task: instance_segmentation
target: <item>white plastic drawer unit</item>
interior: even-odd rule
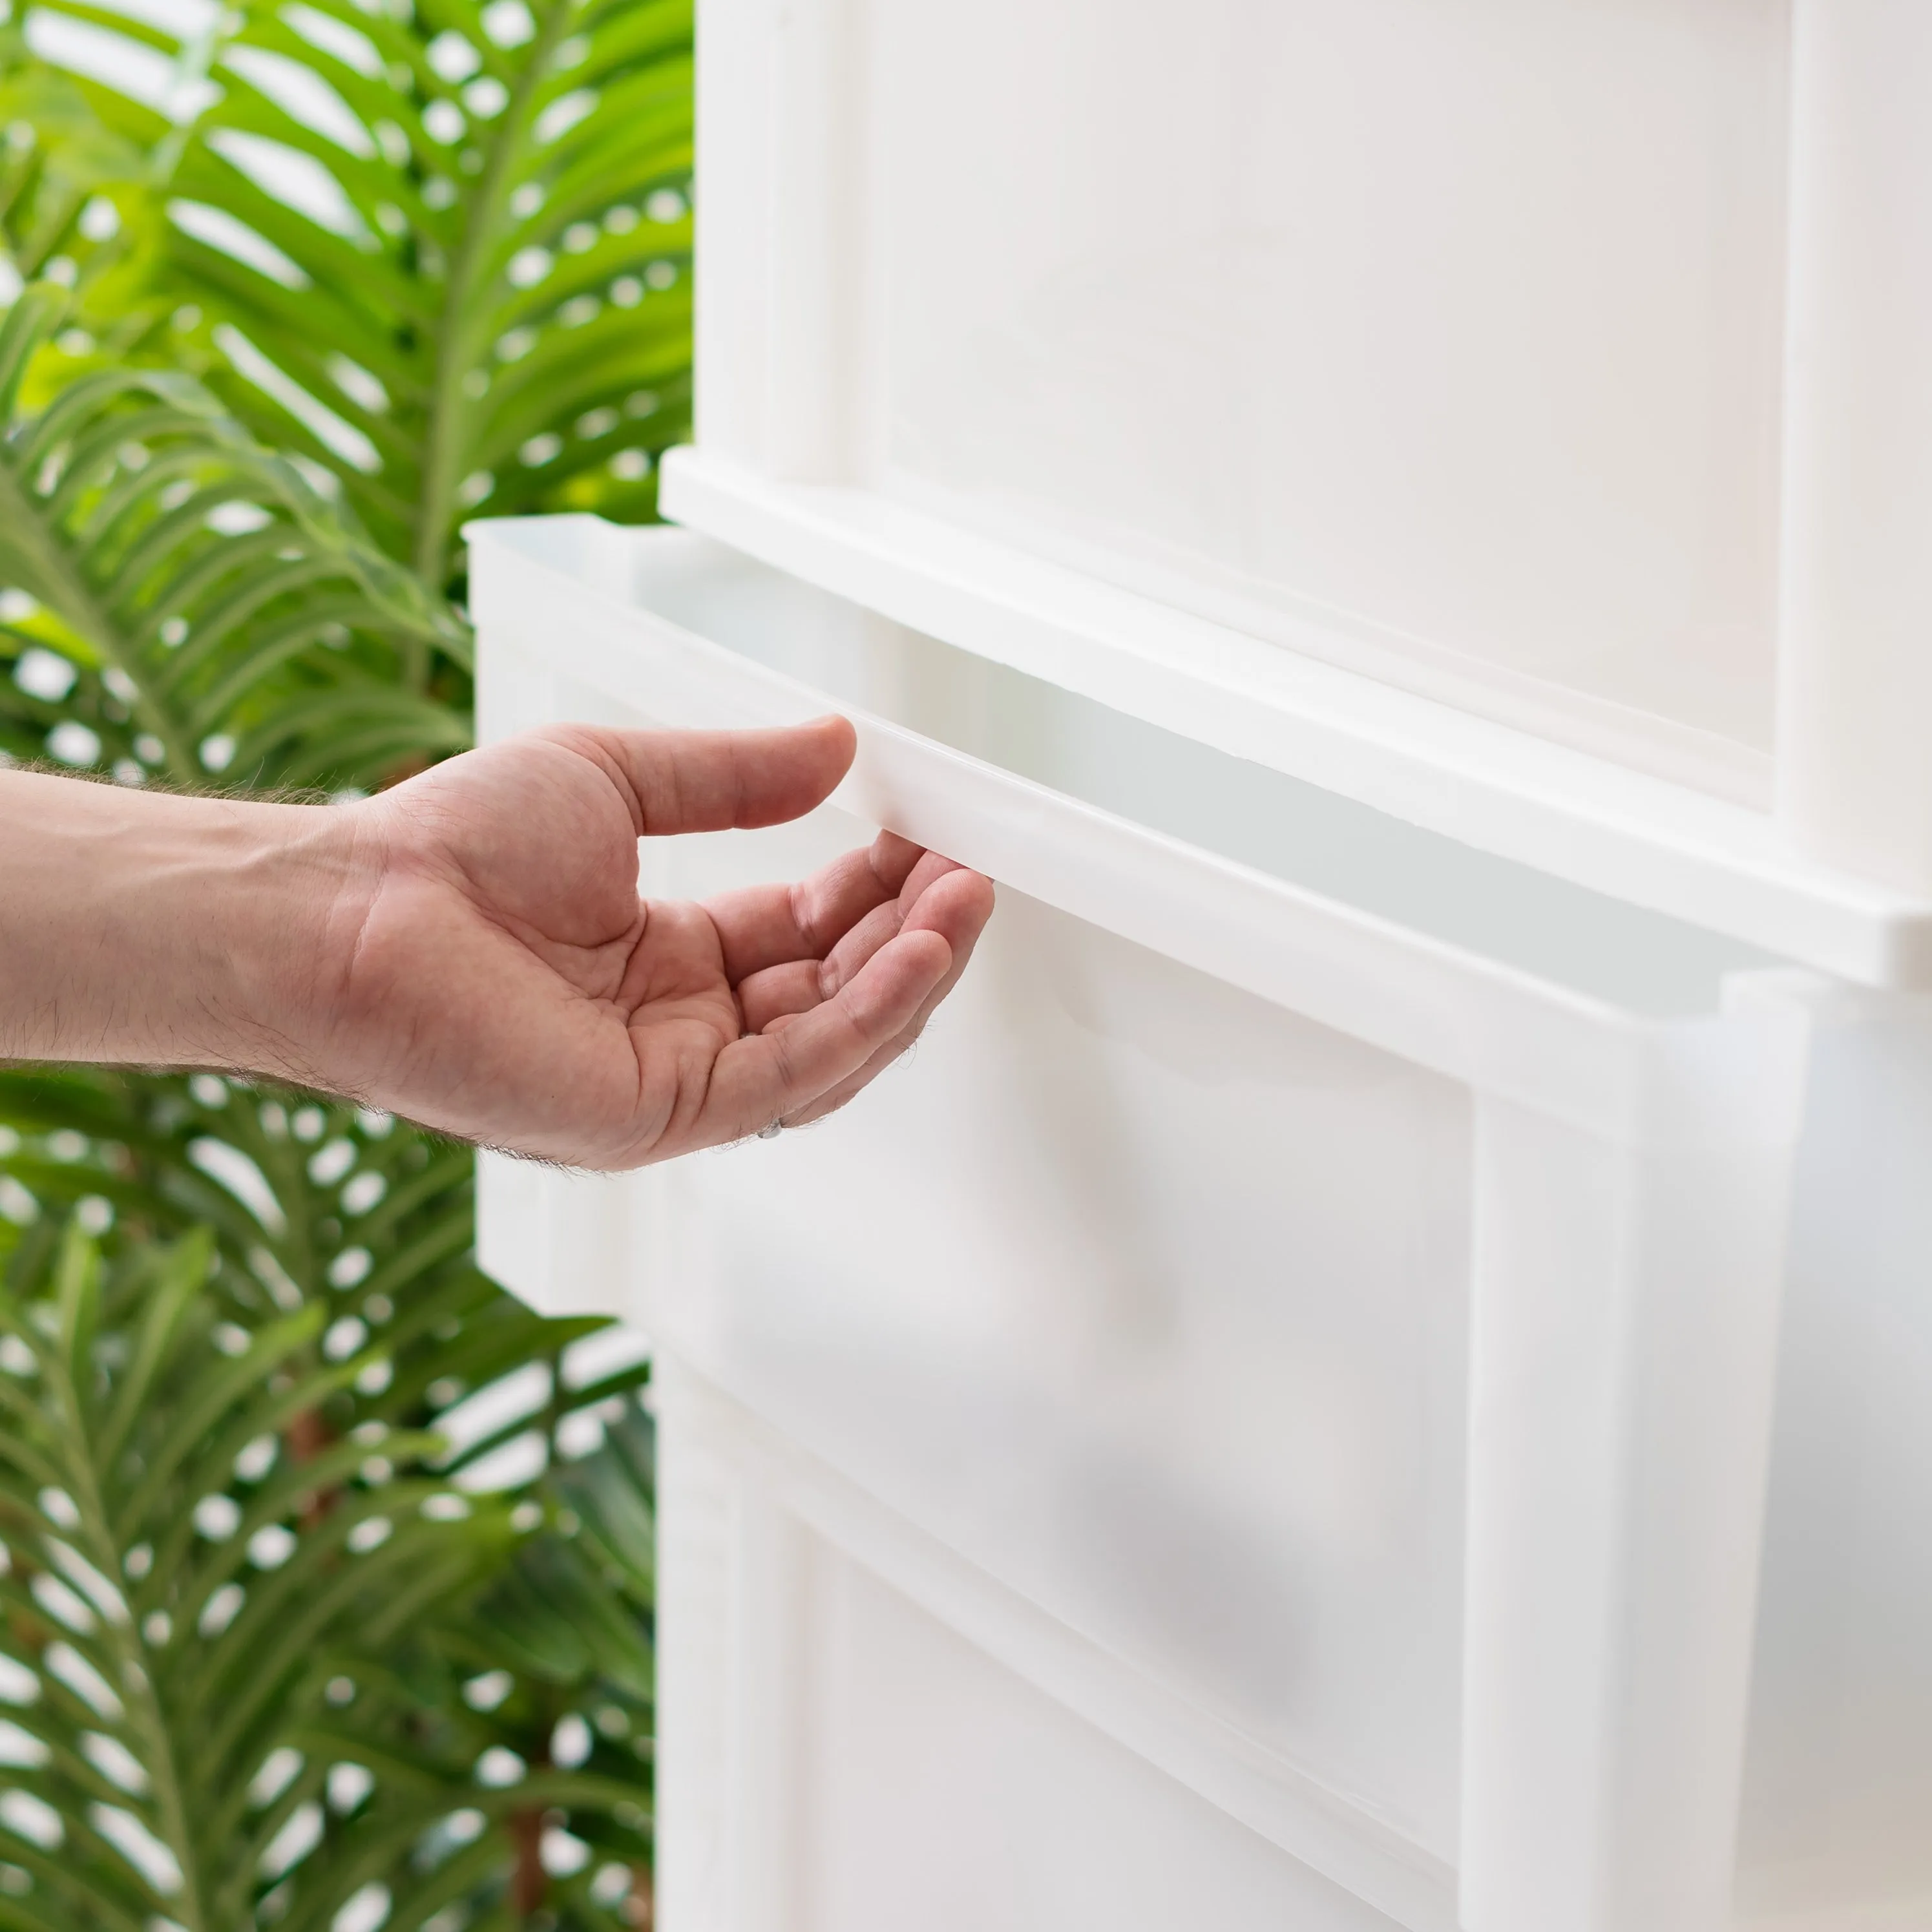
[[[802,871],[886,826],[992,874],[1000,904],[972,970],[910,1064],[827,1124],[609,1182],[485,1161],[484,1262],[537,1305],[631,1316],[662,1354],[661,1897],[666,1932],[1932,1932],[1932,4],[1911,0],[700,0],[698,440],[664,463],[665,531],[564,518],[472,532],[485,733],[567,717],[710,726],[848,714],[860,757],[835,800],[800,825],[646,848],[646,890],[689,896]]]
[[[483,1189],[484,1264],[541,1306],[628,1313],[663,1350],[662,1907],[670,1932],[981,1932],[981,1928],[1410,1928],[1426,1932],[1698,1932],[1744,1921],[1840,1932],[1868,1892],[1932,1897],[1932,1683],[1917,1646],[1932,1604],[1924,1535],[1932,1442],[1912,1378],[1932,1366],[1915,1160],[1932,1159],[1932,1045],[1912,998],[1856,994],[1724,940],[1477,853],[912,632],[698,536],[562,519],[472,530],[487,732],[562,718],[692,725],[764,724],[842,709],[860,728],[859,763],[832,803],[797,826],[644,845],[647,890],[688,895],[804,870],[887,824],[993,873],[1001,902],[973,968],[914,1059],[829,1124],[610,1181],[490,1161]],[[1762,1534],[1779,1306],[1800,1136],[1786,1477]],[[1751,1664],[1761,1545],[1785,1564]]]
[[[1863,980],[1924,974],[1932,887],[1932,543],[1931,16],[1922,0],[1196,0],[1183,16],[1152,0],[700,0],[698,446],[666,464],[663,500],[670,516],[932,634],[1466,841]]]

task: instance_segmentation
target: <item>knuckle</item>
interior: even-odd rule
[[[816,950],[816,914],[808,880],[791,882],[787,890],[788,914],[798,941],[809,950]]]
[[[766,1036],[771,1042],[771,1062],[776,1082],[782,1094],[793,1092],[799,1082],[795,1030],[786,1028]]]

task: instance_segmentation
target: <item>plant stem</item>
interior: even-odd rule
[[[182,1893],[170,1901],[170,1910],[192,1932],[208,1932],[194,1839],[188,1827],[184,1795],[166,1722],[154,1684],[142,1658],[138,1634],[128,1622],[103,1618],[117,1658],[130,1723],[144,1748],[145,1764],[155,1797],[163,1838],[182,1874]],[[79,1512],[80,1537],[88,1544],[88,1558],[104,1576],[117,1580],[122,1574],[122,1557],[112,1534],[89,1445],[82,1406],[68,1376],[49,1366],[48,1376],[64,1414],[69,1492]]]
[[[527,1807],[510,1814],[507,1826],[514,1847],[514,1862],[509,1888],[512,1908],[520,1920],[526,1919],[542,1905],[548,1888],[548,1876],[542,1862],[542,1841],[544,1827],[542,1809]]]
[[[433,350],[434,361],[416,524],[414,568],[427,590],[440,593],[447,582],[464,452],[464,380],[477,359],[472,350],[478,316],[489,314],[478,284],[494,247],[509,192],[508,176],[526,136],[528,104],[545,78],[575,0],[553,0],[539,14],[538,28],[485,148],[484,167],[466,208],[461,237],[450,262]],[[412,637],[404,648],[412,688],[424,689],[428,675],[428,643]]]

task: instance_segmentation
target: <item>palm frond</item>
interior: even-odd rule
[[[216,1338],[215,1245],[206,1234],[124,1251],[120,1267],[106,1266],[94,1242],[72,1223],[58,1238],[49,1232],[21,1245],[0,1300],[0,1349],[20,1395],[7,1406],[15,1438],[55,1480],[34,1487],[17,1463],[0,1474],[0,1512],[14,1578],[28,1580],[7,1639],[16,1683],[32,1688],[16,1726],[30,1740],[39,1800],[56,1815],[66,1844],[56,1924],[146,1923],[158,1914],[200,1932],[234,1922],[215,1910],[217,1895],[235,1888],[234,1837],[209,1834],[224,1795],[247,1786],[266,1753],[322,1699],[311,1678],[315,1643],[352,1641],[384,1604],[397,1579],[430,1565],[485,1569],[488,1540],[510,1535],[504,1511],[450,1522],[424,1512],[431,1482],[371,1486],[331,1516],[328,1534],[295,1537],[284,1525],[299,1510],[299,1484],[272,1480],[290,1418],[323,1405],[344,1376],[318,1351],[321,1308],[266,1322],[232,1360]],[[266,1484],[275,1506],[244,1541],[242,1496]],[[130,1408],[122,1380],[136,1372],[143,1400]]]
[[[0,667],[11,674],[0,698],[0,750],[112,770],[125,782],[142,782],[150,772],[190,784],[218,770],[272,785],[298,770],[305,781],[369,787],[404,755],[439,756],[466,742],[459,715],[418,692],[403,676],[406,665],[446,664],[459,678],[467,662],[467,635],[444,604],[366,540],[330,477],[258,446],[200,383],[178,373],[123,366],[80,376],[35,415],[18,407],[26,373],[70,304],[67,291],[42,282],[25,290],[0,325]],[[344,734],[382,732],[375,756],[343,757]]]
[[[428,585],[448,579],[458,524],[470,510],[592,509],[628,520],[655,514],[655,458],[689,430],[691,0],[440,0],[434,8],[370,8],[332,0],[287,9],[244,0],[218,47],[170,49],[184,64],[207,59],[214,98],[172,149],[165,193],[170,290],[197,317],[193,333],[222,399],[258,436],[333,469],[367,527]],[[90,18],[83,0],[42,0],[41,11]],[[148,134],[158,154],[166,123],[154,117]],[[166,48],[170,37],[150,26],[142,38]]]
[[[619,1927],[648,1874],[652,1588],[650,1423],[634,1401],[646,1365],[592,1322],[545,1322],[478,1276],[468,1255],[469,1160],[382,1117],[214,1078],[1,1072],[0,1312],[0,1696],[25,1691],[0,1746],[25,1767],[61,1844],[36,1846],[19,1802],[0,1796],[0,1876],[23,1924],[79,1929],[164,1918],[196,1931],[260,1920],[323,1926],[361,1887],[381,1885],[395,1915],[537,1900],[584,1932]],[[135,1818],[145,1868],[92,1820],[104,1804]]]
[[[125,359],[164,326],[165,300],[152,281],[166,226],[149,185],[158,166],[170,165],[161,151],[100,115],[80,85],[32,55],[16,22],[0,26],[0,303],[10,302],[25,284],[43,279],[68,289],[73,298],[67,325],[44,355],[30,405],[36,407],[78,370]]]

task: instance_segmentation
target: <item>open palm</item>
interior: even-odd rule
[[[352,811],[359,880],[332,928],[340,956],[320,1051],[331,1083],[443,1131],[574,1166],[621,1169],[820,1116],[842,1104],[910,1043],[963,968],[992,905],[987,880],[888,833],[807,880],[735,892],[706,903],[641,901],[638,892],[639,836],[774,824],[810,811],[837,784],[854,753],[850,725],[834,718],[790,730],[730,733],[635,732],[556,726],[455,758]]]

